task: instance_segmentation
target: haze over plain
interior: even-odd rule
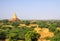
[[[37,20],[44,19],[42,20],[47,19],[49,19],[47,20],[52,19],[60,19],[60,0],[0,0],[0,19],[10,19],[14,13],[15,11],[19,19],[39,19]]]

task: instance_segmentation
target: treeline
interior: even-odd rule
[[[21,27],[23,26],[20,26],[20,24],[24,24],[28,26],[30,24],[37,24],[39,28],[47,28],[52,32],[54,32],[55,36],[52,38],[47,38],[45,39],[50,39],[52,41],[60,41],[60,20],[53,21],[49,21],[48,19],[48,21],[38,20],[37,21],[29,20],[15,21],[10,21],[6,19],[4,20],[0,20],[0,40],[3,41],[1,40],[8,41],[22,41],[20,40],[25,41],[38,41],[38,39],[40,36],[40,34],[36,33],[34,30],[34,28],[37,28],[34,26],[30,27],[30,28],[25,26]]]

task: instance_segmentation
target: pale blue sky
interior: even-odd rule
[[[0,19],[10,19],[13,15],[13,14],[15,11],[19,19],[40,19],[38,20],[43,19],[60,19],[60,0],[0,0]]]

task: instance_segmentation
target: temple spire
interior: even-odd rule
[[[17,18],[16,11],[13,15],[13,18]]]
[[[15,12],[12,17],[9,21],[19,21],[19,19],[17,17],[16,12]]]

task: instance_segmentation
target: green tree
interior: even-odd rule
[[[18,22],[12,22],[11,25],[16,27],[19,26],[20,23]]]
[[[7,36],[5,31],[0,31],[0,40],[2,40],[2,41],[6,39],[6,35]]]
[[[25,24],[28,25],[31,23],[29,21],[25,21]]]
[[[54,37],[49,40],[51,41],[60,41],[60,36],[56,35],[58,36],[54,36]]]
[[[30,31],[26,33],[25,36],[25,41],[37,41],[40,35],[33,31]]]
[[[4,25],[8,24],[9,21],[7,19],[3,19],[5,20],[2,20],[2,22]]]
[[[25,35],[28,31],[32,31],[32,29],[27,27],[21,27],[19,30],[18,34],[18,38],[21,39],[25,39]]]

